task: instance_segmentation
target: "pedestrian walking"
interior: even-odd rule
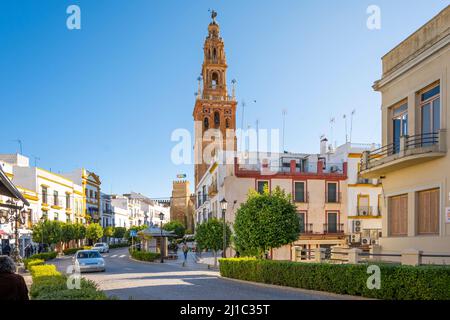
[[[12,259],[8,256],[2,255],[4,256],[0,256],[0,300],[11,300],[20,301],[29,300],[28,291],[24,278],[20,275],[15,273],[16,267]]]
[[[186,243],[186,241],[183,245],[182,249],[184,256],[184,261],[187,261],[188,251],[189,253],[189,248]]]

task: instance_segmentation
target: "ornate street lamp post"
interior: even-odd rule
[[[0,211],[0,224],[14,223],[14,232],[15,244],[14,249],[11,256],[15,262],[21,262],[22,260],[19,249],[19,224],[25,224],[26,213],[23,209],[24,207],[17,206],[16,202],[12,200],[7,200],[5,205],[2,206],[9,208],[6,210]]]
[[[227,202],[224,197],[220,202],[220,206],[222,210],[223,229],[223,248],[222,257],[225,258],[226,258],[226,225],[225,216],[227,208]]]
[[[160,221],[160,231],[161,235],[160,244],[160,252],[161,258],[160,262],[163,263],[164,263],[164,249],[163,245],[164,240],[163,235],[163,227],[164,214],[162,211],[159,215]]]

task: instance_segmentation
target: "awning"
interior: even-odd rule
[[[0,195],[2,195],[22,201],[24,205],[28,206],[30,205],[28,201],[26,200],[22,194],[14,185],[9,179],[3,171],[3,170],[0,165]]]

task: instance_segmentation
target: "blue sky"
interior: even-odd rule
[[[179,128],[193,129],[192,113],[198,76],[201,68],[203,43],[210,19],[208,9],[213,7],[218,13],[218,20],[225,43],[228,65],[228,80],[236,78],[238,101],[247,100],[245,123],[253,126],[258,118],[261,128],[280,128],[282,124],[282,109],[287,109],[285,146],[289,151],[318,152],[320,134],[330,135],[329,118],[336,117],[334,139],[339,144],[345,141],[343,114],[356,110],[353,125],[353,142],[380,142],[380,96],[370,87],[381,75],[381,56],[429,20],[448,4],[448,0],[395,0],[300,1],[296,0],[82,0],[0,0],[0,108],[3,120],[0,135],[0,153],[13,153],[18,151],[17,139],[22,139],[24,155],[39,157],[38,166],[60,173],[82,166],[101,175],[103,192],[123,193],[133,190],[155,198],[170,196],[172,182],[178,173],[186,173],[193,182],[193,167],[172,165],[170,153],[174,144],[170,139],[173,130]],[[72,4],[80,5],[82,29],[71,31],[66,28],[66,7]],[[381,8],[381,30],[366,29],[366,9],[373,3]],[[239,107],[237,124],[240,124],[241,111]]]

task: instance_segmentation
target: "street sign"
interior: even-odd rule
[[[137,235],[137,231],[135,230],[131,230],[130,233],[131,238],[132,237],[136,237]]]

